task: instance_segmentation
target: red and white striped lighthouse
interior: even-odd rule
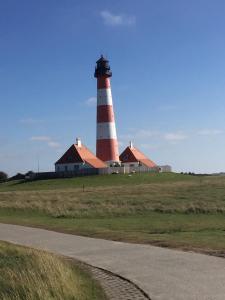
[[[116,130],[115,122],[111,89],[110,84],[110,78],[112,75],[109,64],[108,60],[101,56],[101,58],[96,62],[97,66],[96,66],[94,75],[97,79],[97,129],[96,152],[96,156],[100,159],[105,162],[109,165],[114,165],[120,163],[119,158],[118,144]]]

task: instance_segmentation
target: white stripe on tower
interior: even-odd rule
[[[102,88],[104,89],[97,89],[97,105],[113,105],[112,101],[112,97],[111,88],[105,88],[107,89]]]
[[[115,124],[115,122],[103,122],[101,123],[97,123],[97,140],[102,139],[117,139]]]
[[[101,56],[101,58],[97,61],[97,65],[95,69],[95,76],[97,79],[97,129],[96,152],[96,156],[100,159],[110,164],[115,163],[119,163],[119,158],[118,143],[117,139],[115,122],[112,97],[110,83],[110,78],[112,74],[107,60]]]

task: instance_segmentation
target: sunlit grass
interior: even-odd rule
[[[5,300],[17,300],[15,299],[34,300],[64,299],[73,300],[93,300],[106,299],[101,289],[91,277],[79,267],[65,261],[51,254],[45,252],[13,245],[8,243],[0,242],[0,270],[1,274],[0,279],[0,299]]]

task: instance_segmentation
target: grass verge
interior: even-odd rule
[[[79,266],[68,262],[54,255],[48,253],[3,242],[0,242],[0,269],[1,273],[0,280],[0,299],[5,300],[21,299],[44,300],[54,299],[83,300],[101,300],[106,299],[102,290],[86,271],[82,270]]]

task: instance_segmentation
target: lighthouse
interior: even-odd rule
[[[97,60],[94,75],[97,80],[97,126],[96,149],[96,156],[103,161],[112,166],[120,163],[119,157],[118,144],[116,130],[114,114],[112,96],[110,82],[110,78],[112,75],[109,64],[109,61],[102,56]]]

